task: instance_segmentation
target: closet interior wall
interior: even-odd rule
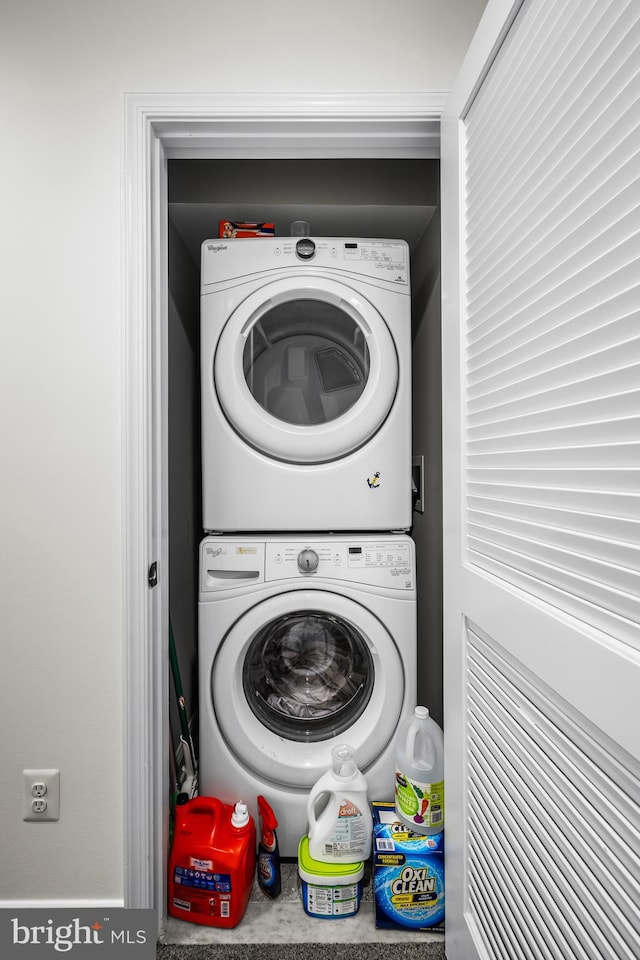
[[[441,443],[439,162],[435,160],[394,159],[386,160],[170,160],[168,164],[168,258],[169,592],[170,612],[186,704],[193,733],[197,735],[197,548],[202,535],[201,502],[199,339],[200,246],[203,240],[217,236],[219,219],[276,222],[276,235],[288,235],[291,221],[302,218],[310,223],[312,236],[340,236],[406,239],[411,251],[413,371],[413,452],[424,457],[424,512],[414,512],[411,534],[416,542],[418,581],[418,701],[427,705],[438,722],[442,723],[442,522]],[[169,697],[173,745],[179,745],[180,727],[174,696]]]

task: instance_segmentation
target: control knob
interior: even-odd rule
[[[319,564],[319,555],[312,549],[305,549],[300,552],[297,559],[299,569],[302,573],[311,574],[316,572]]]
[[[296,244],[296,253],[299,258],[303,260],[309,260],[314,257],[316,250],[316,246],[314,241],[308,238],[300,239]]]

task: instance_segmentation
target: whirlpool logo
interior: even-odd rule
[[[2,935],[0,939],[0,956],[34,958],[55,954],[67,954],[73,951],[74,958],[96,955],[95,951],[100,950],[105,958],[121,956],[123,951],[139,960],[155,957],[155,914],[153,910],[140,910],[118,909],[97,917],[95,911],[74,911],[70,917],[69,910],[29,911],[27,915],[10,915],[11,911],[3,910]]]

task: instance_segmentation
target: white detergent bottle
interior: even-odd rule
[[[334,746],[331,752],[331,767],[316,783],[312,789],[307,803],[309,852],[313,860],[329,863],[358,863],[369,858],[371,853],[373,824],[367,793],[367,783],[355,761],[353,748],[345,744]]]
[[[399,727],[396,742],[395,813],[413,832],[425,835],[432,835],[442,832],[444,828],[444,750],[442,729],[429,715],[429,709],[423,706],[417,706],[413,715],[405,720]]]

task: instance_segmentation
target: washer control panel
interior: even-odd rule
[[[272,541],[266,543],[265,562],[265,581],[294,578],[339,580],[364,585],[368,584],[392,587],[396,589],[413,589],[415,585],[415,570],[413,541],[402,536],[396,539],[358,538],[315,541],[311,538],[307,541]]]
[[[258,539],[209,536],[202,541],[200,547],[200,597],[214,592],[245,591],[256,589],[269,582],[296,581],[298,585],[319,586],[334,583],[350,583],[363,588],[382,589],[416,593],[415,545],[408,535],[401,534],[391,535],[336,537],[326,535],[310,536],[304,539],[285,539],[274,536]]]

